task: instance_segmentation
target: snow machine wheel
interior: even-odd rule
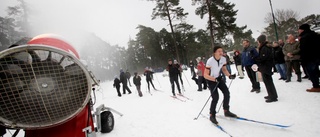
[[[101,116],[101,133],[108,133],[112,131],[114,127],[114,119],[113,114],[109,111],[105,111],[100,114]]]

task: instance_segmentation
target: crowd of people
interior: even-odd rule
[[[242,43],[243,49],[241,53],[239,50],[234,51],[234,55],[233,58],[239,79],[242,79],[246,76],[250,79],[252,89],[249,92],[261,93],[260,81],[261,83],[263,81],[268,95],[264,97],[266,103],[269,103],[278,101],[278,94],[272,76],[276,70],[280,76],[279,80],[283,80],[287,83],[291,82],[293,72],[296,74],[297,82],[302,82],[302,79],[309,79],[312,83],[312,88],[305,90],[309,92],[320,92],[319,79],[319,72],[320,54],[316,53],[320,50],[320,35],[311,30],[309,24],[304,24],[299,27],[298,31],[299,35],[289,34],[287,36],[286,42],[280,39],[279,41],[269,42],[266,35],[260,35],[257,39],[257,46],[253,46],[248,39],[243,40]],[[192,78],[197,85],[199,93],[209,88],[212,99],[210,110],[210,121],[216,124],[218,123],[215,116],[217,103],[219,99],[218,89],[220,89],[223,94],[223,107],[225,116],[230,117],[237,117],[237,115],[231,112],[229,104],[230,98],[230,94],[229,89],[226,84],[226,76],[231,80],[236,79],[236,74],[231,74],[231,63],[230,58],[221,46],[215,46],[211,57],[207,60],[203,57],[197,57],[194,62],[190,60],[189,65]],[[168,64],[166,68],[168,72],[171,85],[172,93],[173,97],[176,97],[176,87],[179,95],[182,95],[183,85],[183,81],[181,77],[182,73],[182,69],[177,60],[168,59]],[[120,69],[120,80],[116,77],[114,81],[114,87],[117,87],[118,96],[121,96],[120,91],[120,83],[122,83],[124,95],[127,90],[130,95],[132,93],[128,87],[127,82],[130,78],[130,73],[125,73]],[[153,72],[146,68],[144,73],[148,86],[148,90],[150,93],[150,83],[155,91],[156,89],[152,81],[153,79]],[[141,87],[141,78],[136,71],[133,78],[133,82],[136,86],[140,97],[142,97]],[[305,75],[303,78],[301,69],[302,68]]]

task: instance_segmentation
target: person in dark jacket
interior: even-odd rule
[[[315,32],[310,30],[310,25],[306,24],[302,24],[299,28],[298,32],[299,32],[300,49],[300,53],[302,62],[306,66],[308,74],[313,86],[311,89],[307,89],[308,92],[320,92],[319,77],[319,73],[320,55],[319,53],[320,49],[320,35],[315,33]]]
[[[116,88],[117,92],[119,97],[121,97],[120,88],[120,83],[121,83],[118,77],[116,76],[115,75],[113,87]]]
[[[283,48],[283,52],[285,56],[285,58],[287,69],[287,78],[286,82],[291,82],[292,71],[292,67],[294,69],[297,76],[297,81],[300,82],[301,82],[301,78],[300,61],[300,43],[295,40],[295,36],[293,34],[289,34],[288,37],[288,41]]]
[[[155,73],[151,71],[147,68],[146,67],[144,74],[146,77],[146,81],[148,85],[148,90],[150,93],[150,82],[152,86],[155,91],[156,89],[152,81],[153,81],[153,73]]]
[[[268,96],[265,97],[267,103],[274,102],[278,101],[278,97],[276,89],[273,82],[272,76],[273,74],[272,69],[273,65],[272,52],[272,48],[268,46],[268,42],[266,40],[266,36],[264,35],[260,35],[257,39],[259,46],[258,45],[259,52],[259,56],[258,56],[254,58],[257,63],[258,67],[258,70],[261,72],[263,80],[265,84],[267,90]],[[250,53],[253,54],[255,53]]]
[[[190,60],[189,65],[191,72],[191,76],[194,76],[195,74],[195,68],[194,64],[192,60]]]
[[[129,93],[130,95],[132,93],[130,89],[128,88],[127,81],[127,77],[123,70],[121,68],[120,73],[120,80],[122,84],[123,90],[123,94],[126,94],[126,89]]]
[[[223,57],[225,57],[227,61],[226,66],[227,69],[230,74],[231,74],[231,66],[230,68],[231,62],[230,57],[226,54],[228,53],[224,51],[223,53]],[[222,71],[221,70],[220,74],[223,78],[225,82],[227,81],[226,77]]]
[[[250,80],[252,85],[252,89],[251,92],[261,93],[260,92],[260,84],[257,80],[256,82],[256,74],[252,69],[252,65],[257,63],[255,61],[253,58],[258,56],[258,53],[256,49],[252,46],[250,44],[249,40],[243,40],[243,45],[244,49],[242,53],[242,65],[244,66],[248,76]],[[249,54],[252,53],[254,54]]]
[[[285,80],[287,79],[287,75],[286,70],[287,70],[284,58],[284,56],[283,52],[282,47],[280,47],[279,43],[275,41],[274,43],[273,41],[274,61],[275,65],[278,72],[279,72],[280,76],[279,80]]]
[[[141,91],[141,78],[136,71],[134,74],[133,81],[134,85],[135,85],[138,92],[138,94],[141,98],[143,95]]]
[[[130,81],[131,75],[129,71],[128,72],[128,68],[126,71],[126,75],[130,88],[131,86],[131,82]]]
[[[181,75],[182,71],[183,71],[181,66],[177,60],[174,60],[174,64],[176,68],[177,67],[179,71],[178,76],[178,77],[180,80],[182,88],[184,89],[183,83],[182,76],[181,77],[182,73]]]
[[[176,66],[176,64],[175,66],[170,58],[168,61],[168,65],[166,69],[169,73],[169,76],[172,90],[173,96],[176,97],[175,91],[175,87],[174,83],[176,83],[179,93],[180,95],[181,93],[181,91],[180,86],[178,80],[178,76],[179,70]]]
[[[238,50],[234,52],[234,56],[233,57],[236,67],[236,68],[238,72],[239,78],[242,79],[244,78],[244,75],[242,70],[241,55],[239,51]]]

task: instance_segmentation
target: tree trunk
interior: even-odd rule
[[[211,0],[206,0],[207,8],[208,8],[209,22],[210,35],[212,50],[214,47],[214,40],[213,29],[214,29],[212,21],[211,5]]]
[[[175,35],[173,27],[171,18],[168,6],[167,0],[164,0],[164,5],[166,8],[166,10],[170,26],[172,34],[172,37],[176,51],[177,61],[180,63],[179,53],[175,37]]]

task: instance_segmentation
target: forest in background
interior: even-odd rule
[[[239,26],[235,23],[237,18],[237,10],[235,10],[235,4],[221,0],[216,1],[204,0],[192,0],[192,4],[197,7],[195,13],[201,18],[207,20],[206,29],[195,29],[193,25],[186,22],[188,14],[179,4],[180,0],[147,0],[144,2],[154,2],[155,6],[153,10],[150,14],[152,19],[159,19],[168,21],[169,29],[164,28],[158,31],[153,28],[142,24],[137,26],[138,32],[134,38],[130,38],[126,47],[121,47],[117,45],[111,45],[100,38],[91,32],[85,32],[81,34],[82,40],[76,42],[81,58],[86,61],[90,70],[92,70],[97,77],[102,80],[109,80],[118,75],[121,68],[125,70],[127,69],[132,73],[137,71],[141,72],[147,67],[157,68],[160,67],[165,67],[169,58],[179,60],[181,64],[185,64],[199,56],[205,56],[208,58],[211,54],[213,47],[218,45],[224,47],[225,51],[242,50],[241,43],[243,39],[249,39],[251,43],[256,44],[251,31],[247,26]],[[33,16],[29,9],[30,5],[24,0],[17,0],[18,4],[14,6],[9,6],[6,11],[7,15],[3,17],[0,16],[0,50],[2,50],[26,37],[31,37],[33,31],[36,26],[33,26],[31,17]],[[276,9],[275,12],[276,23],[279,39],[285,39],[287,34],[291,33],[296,34],[298,26],[303,23],[318,24],[320,15],[313,14],[302,18],[296,11],[289,9]],[[267,35],[269,41],[276,41],[273,20],[270,12],[264,17],[267,24],[261,33]]]

